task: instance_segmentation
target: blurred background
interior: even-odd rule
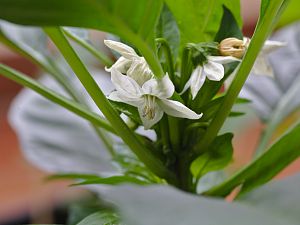
[[[22,154],[18,140],[16,135],[10,126],[7,119],[7,115],[11,102],[21,89],[21,87],[10,81],[0,76],[0,175],[0,225],[34,223],[51,223],[55,220],[58,223],[64,223],[64,206],[81,196],[87,194],[82,190],[68,187],[69,182],[60,182],[54,181],[46,183],[44,179],[47,174],[33,166],[26,160]],[[234,143],[236,151],[235,160],[230,169],[234,170],[245,164],[251,157],[263,128],[263,126],[257,118],[254,119],[240,130],[243,131],[234,139]],[[27,60],[12,52],[0,44],[0,62],[8,65],[26,74],[33,76],[37,74],[38,70],[34,65]],[[246,36],[251,36],[258,16],[260,0],[256,0],[248,1],[242,0],[242,13],[244,21],[244,26],[243,31]],[[300,168],[300,161],[294,163],[280,174],[279,177],[285,176],[299,170]]]

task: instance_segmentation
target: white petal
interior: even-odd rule
[[[192,99],[194,99],[203,85],[205,81],[206,77],[205,73],[203,71],[203,67],[199,66],[197,66],[197,67],[193,72],[191,76],[190,81],[191,85],[190,86],[192,97]]]
[[[111,101],[122,102],[124,101],[119,97],[119,92],[117,91],[113,91],[113,93],[112,91],[108,97],[108,99],[113,100]]]
[[[259,55],[256,60],[251,72],[252,72],[257,75],[266,75],[272,77],[274,77],[273,71],[271,66],[268,62],[266,58],[260,55]]]
[[[209,80],[218,81],[220,81],[224,76],[224,68],[222,64],[210,61],[207,62],[207,63],[203,65],[203,69],[205,74]]]
[[[181,95],[186,92],[187,89],[190,88],[191,84],[191,76],[188,81],[186,83],[183,89],[179,94],[180,95]]]
[[[113,67],[121,73],[127,73],[127,69],[128,70],[130,66],[132,61],[123,57],[122,55],[110,68],[105,67],[105,69],[107,72],[111,72],[111,68]]]
[[[160,121],[163,116],[164,113],[160,106],[158,105],[156,101],[155,102],[155,114],[153,118],[151,119],[144,115],[144,104],[140,105],[138,108],[139,114],[145,129],[149,129],[155,124]]]
[[[113,91],[108,97],[108,99],[113,100],[111,101],[121,102],[131,105],[135,107],[138,107],[143,104],[144,100],[143,101],[143,97],[129,98],[121,94],[117,91]]]
[[[157,99],[157,101],[158,105],[162,108],[164,112],[171,116],[176,117],[192,119],[198,119],[202,117],[202,113],[200,114],[195,113],[195,112],[188,108],[183,104],[177,101],[165,99]]]
[[[112,82],[119,93],[121,95],[123,95],[129,98],[134,98],[143,96],[142,95],[142,91],[140,87],[137,83],[136,81],[129,77],[120,73],[120,72],[113,67],[111,69],[111,78]]]
[[[124,44],[120,42],[109,40],[104,40],[104,44],[108,47],[114,50],[119,53],[123,56],[128,59],[132,59],[136,57],[139,57],[134,50],[134,49],[129,46]]]
[[[127,72],[127,76],[129,76],[132,78],[141,86],[147,81],[153,77],[153,74],[146,61],[143,57],[140,57],[133,60],[131,65]]]
[[[251,40],[251,39],[247,37],[243,37],[243,43],[246,48],[248,48],[250,44]]]
[[[239,68],[238,66],[227,78],[224,82],[224,89],[227,90],[228,90],[236,75]]]
[[[286,46],[286,43],[277,41],[266,40],[268,41],[265,41],[264,46],[263,46],[261,54],[268,54],[273,51],[274,51],[284,46]]]
[[[168,75],[167,73],[162,79],[156,79],[154,78],[149,80],[143,84],[142,89],[144,94],[149,94],[155,96],[159,98],[168,98],[172,96],[175,90],[175,88],[173,84]]]
[[[240,61],[242,60],[235,57],[229,56],[209,56],[207,57],[208,61],[217,62],[215,63],[225,64],[238,61]]]

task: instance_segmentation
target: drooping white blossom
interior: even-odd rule
[[[207,77],[209,80],[216,81],[220,81],[224,76],[224,69],[223,64],[226,64],[231,62],[240,61],[240,59],[230,56],[208,56],[207,58],[207,62],[202,65],[203,66],[199,65],[194,70],[191,75],[190,78],[185,85],[183,91],[180,93],[184,93],[189,87],[192,95],[192,99],[194,99],[203,85]]]
[[[177,101],[171,100],[169,99],[173,94],[175,90],[174,85],[166,74],[162,79],[158,79],[152,78],[147,80],[141,85],[134,79],[132,77],[124,75],[118,70],[114,67],[110,68],[111,74],[111,79],[116,89],[117,90],[110,94],[108,98],[111,100],[119,102],[123,102],[138,108],[139,115],[146,130],[150,128],[159,121],[160,121],[164,113],[176,117],[192,119],[197,119],[201,118],[202,114],[198,114],[188,108],[183,104]]]
[[[254,74],[259,75],[265,75],[273,77],[274,75],[273,70],[267,59],[267,55],[276,50],[282,47],[286,46],[286,43],[277,41],[267,40],[266,40],[263,47],[262,47],[261,51],[257,57],[251,72]],[[250,43],[250,39],[244,38],[246,45],[246,47],[248,47]]]
[[[260,75],[274,77],[273,69],[272,68],[267,59],[268,54],[282,47],[286,46],[286,43],[277,41],[267,40],[266,40],[263,47],[262,47],[261,51],[257,57],[251,71],[254,75]],[[236,68],[231,75],[227,78],[224,84],[226,90],[228,88],[232,82],[237,72]],[[245,45],[245,50],[249,47],[251,39],[244,37],[243,39],[244,47]]]

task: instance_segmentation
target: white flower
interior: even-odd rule
[[[267,59],[267,55],[276,50],[282,47],[286,46],[286,43],[277,41],[266,40],[263,47],[262,47],[261,51],[257,57],[255,62],[251,71],[254,75],[263,75],[267,76],[274,77],[273,72],[273,70]],[[228,89],[235,77],[238,70],[237,67],[233,72],[226,80],[224,84],[225,89]],[[249,47],[251,39],[244,37],[243,40],[246,49]]]
[[[114,101],[123,102],[133,106],[137,107],[141,119],[146,130],[150,128],[159,121],[163,116],[164,112],[171,116],[192,119],[199,119],[202,115],[197,114],[193,111],[188,108],[180,102],[168,99],[173,95],[174,91],[174,86],[167,74],[160,80],[152,78],[144,82],[141,87],[135,80],[128,76],[124,75],[113,67],[111,69],[111,77],[112,81],[115,86],[116,90],[110,94],[108,98]]]
[[[276,50],[286,45],[286,43],[277,41],[266,40],[266,41],[263,46],[261,51],[257,57],[253,67],[251,71],[253,74],[260,75],[265,75],[273,77],[273,73],[274,75],[272,68],[267,59],[267,55]],[[248,47],[250,43],[250,39],[246,38],[244,38],[244,42],[246,43],[246,47]]]
[[[121,56],[112,66],[111,68],[106,68],[106,71],[111,72],[111,69],[114,68],[120,72],[132,78],[141,86],[146,81],[150,79],[154,76],[146,61],[144,57],[141,57],[137,55],[133,48],[122,43],[114,41],[108,40],[104,40],[105,45],[122,55]]]
[[[224,76],[224,68],[222,64],[225,64],[236,61],[240,61],[240,59],[230,56],[208,56],[207,58],[207,62],[202,66],[198,65],[194,71],[192,73],[190,78],[185,85],[184,90],[180,93],[184,93],[190,86],[192,97],[192,99],[194,99],[204,83],[206,78],[213,81],[220,81]]]

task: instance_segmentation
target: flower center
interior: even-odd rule
[[[150,120],[154,119],[155,115],[155,96],[149,95],[145,95],[144,98],[145,96],[145,101],[144,105],[143,112],[142,116],[148,119],[149,120]]]

